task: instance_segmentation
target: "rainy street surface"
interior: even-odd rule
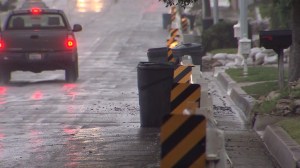
[[[13,72],[12,81],[6,86],[0,86],[0,168],[62,168],[66,167],[75,168],[158,168],[160,159],[159,128],[140,128],[140,121],[137,81],[137,66],[139,62],[147,61],[146,53],[149,48],[164,47],[168,34],[162,27],[162,14],[169,12],[163,3],[155,0],[44,0],[49,7],[64,9],[72,25],[79,22],[83,27],[83,31],[76,34],[79,50],[79,80],[75,83],[64,83],[64,71],[52,71],[35,74],[30,72]],[[209,87],[214,103],[214,114],[219,124],[219,128],[225,130],[226,149],[236,168],[269,168],[274,167],[258,136],[247,128],[235,107],[225,94],[213,81]],[[211,81],[215,80],[209,75]]]
[[[167,33],[162,27],[161,14],[168,11],[164,4],[155,0],[89,0],[85,1],[77,0],[44,0],[49,7],[64,9],[72,25],[76,23],[82,24],[84,31],[76,33],[79,49],[79,81],[73,84],[64,83],[64,71],[51,71],[38,74],[27,72],[13,72],[11,83],[7,86],[0,86],[0,168],[24,168],[47,167],[51,168],[74,167],[94,168],[99,167],[107,168],[114,167],[159,167],[159,129],[144,129],[140,128],[137,81],[137,66],[140,61],[147,61],[146,53],[148,48],[164,46]]]

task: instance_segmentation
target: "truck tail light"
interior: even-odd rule
[[[70,49],[74,48],[76,46],[76,42],[74,37],[72,35],[68,35],[66,42],[66,47]]]
[[[4,49],[4,42],[0,34],[0,49]]]
[[[35,8],[33,8],[30,10],[33,15],[39,15],[40,14],[42,10],[39,8],[33,7]]]

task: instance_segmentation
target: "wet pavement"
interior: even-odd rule
[[[124,167],[159,167],[159,128],[140,128],[137,81],[137,75],[136,68],[139,62],[147,60],[146,53],[148,48],[166,45],[163,39],[168,34],[162,28],[161,15],[163,11],[167,11],[164,5],[156,0],[137,0],[115,1],[108,0],[90,1],[86,4],[81,4],[89,1],[62,0],[44,0],[49,6],[64,9],[70,19],[71,24],[80,23],[83,27],[83,31],[76,34],[79,47],[79,70],[80,76],[78,82],[72,84],[64,83],[64,71],[43,72],[39,74],[27,72],[13,72],[11,83],[6,86],[0,86],[0,168],[23,168],[46,167],[52,168],[69,167],[81,167],[88,168],[103,167],[107,168]]]

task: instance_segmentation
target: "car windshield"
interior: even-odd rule
[[[27,2],[29,3],[24,3],[21,7],[23,10],[24,8],[29,9],[35,7],[44,8],[48,8],[46,4],[43,2]]]
[[[7,27],[8,30],[30,29],[56,29],[54,28],[61,29],[66,28],[66,26],[65,22],[63,18],[60,14],[41,14],[37,15],[29,14],[19,14],[17,15],[12,15],[9,19]]]

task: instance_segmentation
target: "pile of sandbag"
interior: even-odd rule
[[[255,47],[251,49],[249,56],[247,58],[247,64],[250,65],[258,65],[277,64],[278,62],[278,56],[273,50]],[[204,61],[209,61],[213,62],[211,67],[224,66],[229,66],[227,67],[236,66],[240,66],[244,65],[244,59],[242,55],[236,54],[218,53],[214,55],[210,54],[207,55],[202,57],[203,62]],[[289,49],[288,49],[284,51],[284,61],[287,62],[289,54]]]

